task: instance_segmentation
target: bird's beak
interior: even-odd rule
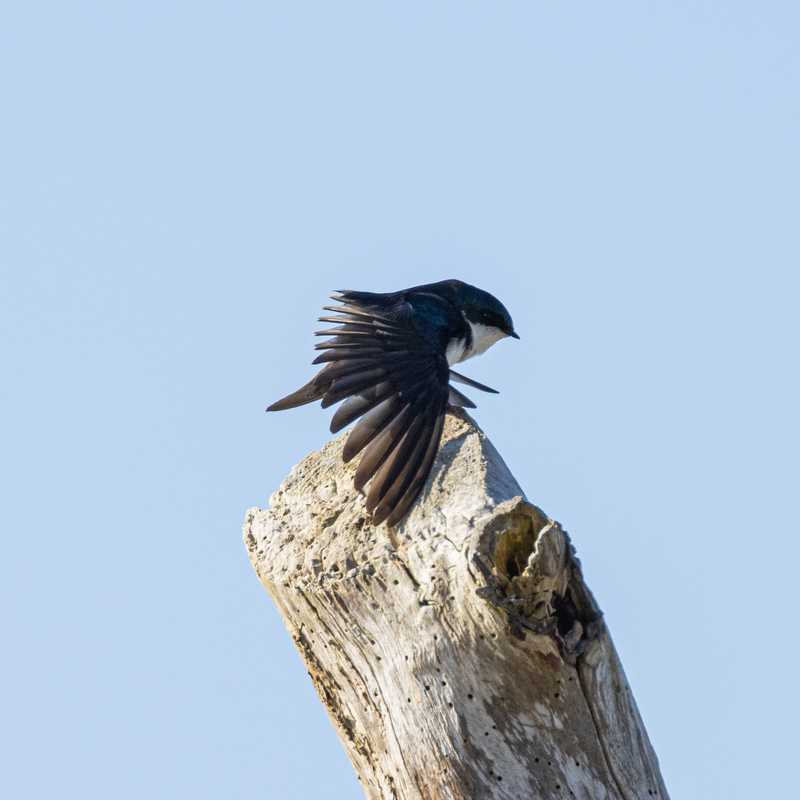
[[[513,338],[518,340],[521,338],[520,337],[516,332],[512,330],[508,335]]]

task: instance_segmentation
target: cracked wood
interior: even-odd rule
[[[256,572],[277,605],[370,800],[506,800],[565,798],[624,800],[668,797],[656,758],[601,613],[585,582],[571,542],[562,527],[529,502],[493,446],[466,413],[448,415],[442,448],[422,496],[408,517],[397,528],[373,527],[367,520],[363,497],[352,488],[353,466],[341,463],[342,436],[296,466],[264,510],[250,509],[245,520],[244,539]]]

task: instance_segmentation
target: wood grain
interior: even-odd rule
[[[243,537],[257,574],[278,607],[370,800],[506,800],[565,798],[631,800],[668,797],[654,753],[600,610],[586,585],[570,539],[562,527],[529,502],[493,446],[465,412],[448,415],[441,449],[426,487],[409,516],[396,528],[369,525],[362,496],[353,489],[354,464],[342,464],[342,437],[300,462],[271,499],[269,508],[247,511]]]

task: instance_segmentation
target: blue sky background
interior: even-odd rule
[[[798,643],[794,631],[798,556],[798,334],[800,170],[800,11],[794,2],[638,2],[15,3],[0,10],[0,334],[3,508],[1,793],[13,798],[359,798],[358,784],[276,612],[250,569],[239,535],[243,512],[266,499],[294,463],[326,441],[328,414],[312,406],[280,417],[263,414],[263,406],[307,380],[318,307],[336,286],[385,290],[451,276],[475,283],[498,295],[512,311],[522,342],[505,341],[470,366],[469,374],[503,391],[481,399],[476,416],[533,500],[569,528],[615,639],[674,799],[788,797],[796,751]]]

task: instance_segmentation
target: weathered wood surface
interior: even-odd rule
[[[341,462],[342,436],[296,466],[265,510],[249,510],[243,534],[257,574],[276,603],[357,772],[367,797],[407,800],[508,800],[564,798],[631,800],[668,797],[655,756],[615,649],[564,529],[529,502],[493,446],[467,415],[448,415],[441,452],[419,503],[397,528],[373,527],[366,520],[363,497],[352,488],[354,466]]]

